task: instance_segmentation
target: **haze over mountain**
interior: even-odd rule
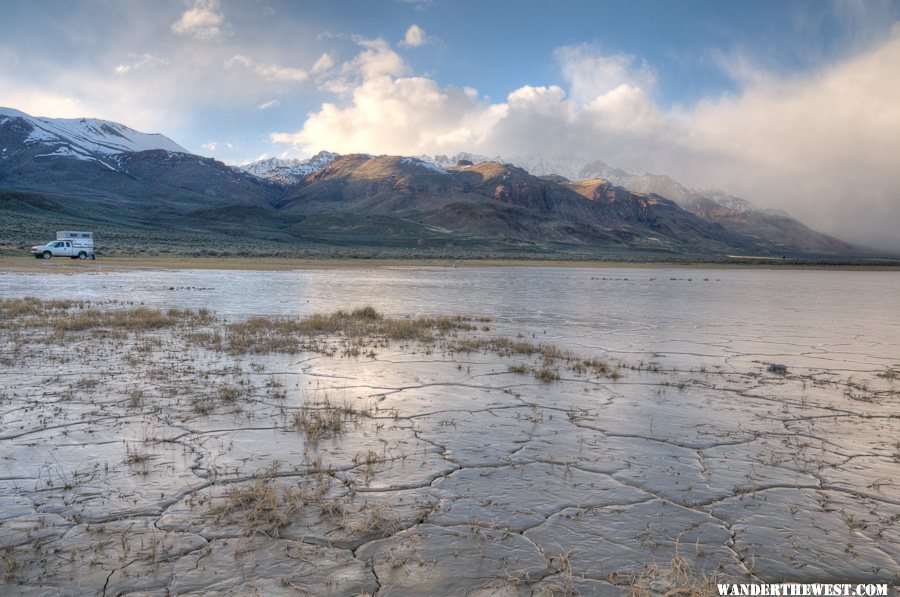
[[[450,157],[443,155],[422,157],[434,163],[447,166],[462,162],[476,163],[492,161],[517,165],[536,175],[562,177],[564,181],[581,180],[590,181],[595,179],[642,194],[653,194],[673,200],[682,208],[704,219],[720,224],[733,233],[757,239],[774,247],[782,246],[789,250],[827,251],[844,252],[850,250],[846,243],[810,229],[782,210],[758,208],[748,201],[719,190],[689,189],[669,176],[653,174],[632,174],[610,166],[603,162],[573,155],[548,155],[532,154],[512,157],[508,160],[499,156],[491,157],[464,152]]]
[[[189,153],[165,136],[140,133],[114,122],[83,119],[48,121],[6,108],[0,114],[0,191],[7,192],[0,208],[5,227],[14,230],[25,243],[29,220],[90,226],[92,221],[171,234],[202,233],[220,244],[222,235],[246,241],[296,247],[345,247],[364,253],[374,250],[475,255],[612,255],[629,258],[675,255],[720,259],[730,254],[845,257],[866,255],[868,251],[812,231],[786,215],[757,210],[734,197],[708,197],[689,191],[668,177],[645,178],[626,175],[594,162],[579,166],[586,179],[573,181],[552,172],[539,177],[515,165],[470,154],[440,159],[323,152],[308,160],[264,160],[239,168]],[[676,202],[648,188],[638,193],[598,176],[616,174],[622,182],[678,190]]]

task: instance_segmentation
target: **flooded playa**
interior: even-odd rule
[[[0,593],[45,595],[120,594],[510,595],[708,593],[717,581],[900,582],[900,274],[885,272],[708,269],[410,268],[307,271],[130,271],[60,275],[0,273]]]

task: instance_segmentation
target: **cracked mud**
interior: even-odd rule
[[[557,595],[708,590],[713,580],[900,582],[900,362],[896,297],[831,329],[814,315],[796,314],[801,321],[772,323],[769,317],[785,317],[795,297],[777,314],[741,288],[741,275],[760,276],[760,272],[724,272],[703,291],[653,270],[629,274],[637,288],[598,287],[605,293],[686,293],[679,316],[640,317],[647,305],[602,303],[593,270],[505,272],[537,293],[579,292],[597,299],[597,318],[583,305],[526,309],[516,302],[469,300],[456,272],[346,273],[326,289],[309,273],[301,310],[283,302],[299,283],[286,272],[237,282],[264,295],[254,302],[231,288],[197,305],[182,272],[69,276],[0,275],[0,392],[0,592],[30,595],[73,594]],[[190,279],[213,292],[238,273],[203,272]],[[731,318],[715,315],[715,302],[731,298],[743,292],[743,310]],[[408,291],[404,300],[378,299],[378,281]],[[358,290],[345,312],[330,308],[341,288]],[[414,303],[445,288],[449,299],[417,310]],[[692,303],[705,293],[713,300],[713,314]],[[806,286],[835,283],[807,272]],[[767,371],[771,362],[787,363],[786,375]],[[169,284],[187,289],[164,300]],[[871,320],[884,308],[886,321]]]

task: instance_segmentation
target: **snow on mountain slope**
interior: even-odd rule
[[[407,165],[413,165],[441,174],[448,174],[446,170],[441,166],[430,161],[411,157],[403,157],[400,162]]]
[[[189,154],[187,150],[164,135],[143,133],[114,122],[90,118],[63,119],[34,117],[14,109],[0,107],[0,128],[12,121],[18,145],[41,151],[31,153],[37,158],[61,157],[99,162],[112,169],[119,169],[118,153],[163,150],[174,153]],[[666,175],[628,173],[598,160],[590,160],[574,154],[525,154],[502,158],[462,152],[451,157],[441,155],[407,158],[437,172],[461,162],[477,164],[488,161],[518,166],[536,176],[558,175],[573,181],[600,177],[614,185],[639,193],[654,193],[670,199],[687,209],[697,211],[701,203],[710,202],[742,214],[760,211],[749,202],[718,190],[689,189]],[[283,185],[295,185],[307,176],[326,168],[339,154],[323,151],[306,160],[270,158],[258,161],[239,168],[242,172]],[[15,154],[15,148],[3,147],[0,151],[0,161]]]
[[[687,188],[667,175],[647,174],[633,174],[617,168],[612,167],[602,161],[597,160],[585,164],[580,168],[578,177],[582,179],[595,178],[602,178],[615,185],[625,187],[633,192],[648,193],[653,193],[663,196],[679,203],[690,202],[700,197],[702,192]]]
[[[307,176],[323,169],[340,155],[326,151],[322,151],[307,160],[270,158],[262,160],[240,167],[242,171],[267,180],[281,184],[290,185],[295,184]]]
[[[480,154],[460,153],[450,157],[445,155],[421,156],[419,158],[442,167],[455,166],[462,159],[476,164],[486,161],[491,161],[521,167],[534,176],[544,176],[557,175],[572,181],[601,178],[612,184],[636,193],[653,193],[672,200],[685,208],[691,209],[700,201],[707,200],[740,213],[752,213],[759,210],[748,201],[728,194],[720,190],[704,190],[688,188],[667,175],[647,174],[635,174],[610,166],[601,160],[593,160],[573,154],[528,154],[490,158]]]
[[[477,164],[488,161],[496,161],[500,163],[505,163],[501,158],[497,157],[492,158],[484,155],[461,152],[453,156],[439,155],[430,156],[424,155],[416,156],[422,161],[427,162],[442,168],[457,166],[460,161],[468,161]]]
[[[740,213],[753,213],[759,210],[755,206],[748,201],[728,194],[720,190],[714,189],[698,191],[719,205]],[[780,211],[778,215],[788,215],[784,212]]]
[[[760,210],[748,201],[728,194],[720,190],[709,190],[688,188],[669,176],[649,173],[635,174],[610,166],[603,161],[586,159],[576,155],[552,155],[530,154],[522,156],[513,156],[508,162],[522,167],[531,173],[540,176],[554,174],[563,176],[573,181],[597,178],[601,178],[612,184],[636,193],[653,193],[672,200],[684,208],[694,211],[698,202],[709,201],[742,214],[753,213]]]
[[[520,167],[536,176],[558,175],[573,181],[585,178],[580,175],[580,171],[589,160],[575,154],[524,154],[520,155],[508,156],[506,162]]]
[[[73,156],[88,159],[114,155],[119,153],[161,149],[173,152],[188,153],[188,151],[164,135],[143,133],[114,122],[90,118],[63,119],[34,117],[14,109],[0,108],[0,124],[9,119],[21,119],[32,127],[25,143],[37,143],[55,147],[58,155],[68,155],[65,151],[59,153],[59,147],[67,147]]]

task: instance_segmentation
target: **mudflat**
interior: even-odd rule
[[[679,591],[709,595],[716,581],[899,581],[900,365],[896,279],[870,272],[727,270],[504,268],[269,271],[128,271],[49,276],[10,272],[0,275],[0,417],[3,587],[16,593],[204,593],[441,594],[478,591],[544,595]]]

